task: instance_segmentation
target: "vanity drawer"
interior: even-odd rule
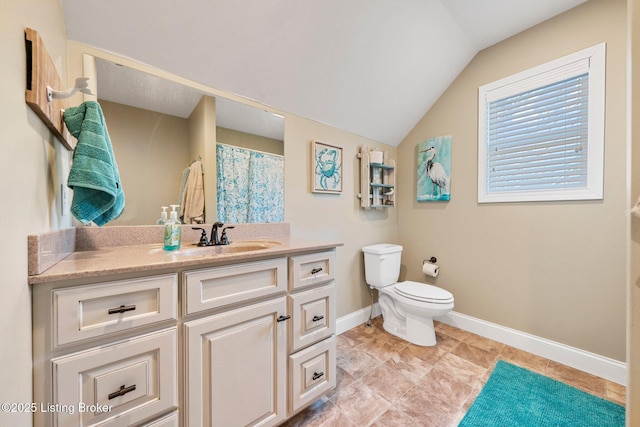
[[[312,254],[295,256],[289,257],[289,290],[292,291],[331,281],[335,278],[334,268],[335,264],[335,251],[328,251]]]
[[[334,336],[329,338],[294,354],[289,357],[289,416],[321,396],[336,386],[336,341]]]
[[[289,312],[292,316],[290,327],[289,352],[291,353],[330,336],[335,333],[335,284],[332,283],[328,285],[295,294],[289,296]]]
[[[50,411],[54,419],[53,425],[64,426],[88,426],[95,425],[108,426],[132,425],[154,416],[177,408],[177,333],[175,328],[144,335],[140,337],[54,359],[52,360],[53,384],[53,401],[56,406]]]
[[[286,292],[286,258],[269,260],[236,265],[184,272],[183,279],[185,298],[185,314],[191,314],[206,310],[247,301],[252,299]]]
[[[162,321],[177,318],[177,274],[150,277],[53,290],[53,307],[54,347],[129,329]]]

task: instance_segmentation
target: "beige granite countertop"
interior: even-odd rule
[[[237,238],[229,246],[196,247],[197,234],[190,235],[178,251],[165,252],[161,243],[148,243],[161,241],[155,236],[158,231],[161,238],[162,228],[123,227],[119,230],[91,230],[91,244],[82,243],[86,236],[76,236],[76,230],[48,233],[41,235],[29,236],[29,253],[30,268],[29,283],[33,285],[48,282],[168,269],[194,268],[248,261],[315,251],[328,250],[343,245],[336,242],[321,242],[289,237],[289,229],[287,225],[274,231],[272,227],[239,227]],[[245,245],[266,246],[266,248],[242,250]],[[136,236],[132,241],[127,241],[123,236]],[[103,241],[103,234],[109,233],[109,238]],[[140,236],[150,234],[150,238]]]
[[[272,246],[268,248],[239,252],[219,253],[225,250],[243,245],[244,241],[233,242],[228,246],[199,248],[193,244],[181,247],[177,252],[165,252],[161,244],[154,244],[114,247],[75,252],[63,259],[41,274],[29,276],[29,283],[32,284],[88,277],[96,277],[115,274],[149,271],[172,268],[211,266],[233,262],[242,262],[270,257],[283,256],[305,252],[331,249],[342,245],[338,243],[321,243],[289,238],[271,238],[267,239],[251,239],[251,243],[261,240]]]

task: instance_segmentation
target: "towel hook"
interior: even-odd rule
[[[47,95],[47,99],[50,103],[54,99],[64,99],[70,97],[78,91],[86,94],[96,96],[92,92],[88,85],[89,77],[80,77],[76,79],[75,84],[73,88],[62,91],[58,91],[53,89],[47,85],[46,88]]]

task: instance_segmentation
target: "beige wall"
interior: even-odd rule
[[[423,259],[436,255],[442,274],[433,282],[455,294],[455,311],[618,360],[625,361],[625,252],[626,230],[625,59],[625,2],[621,0],[594,0],[479,53],[401,144],[398,155],[400,168],[399,241],[405,248],[406,279],[421,280],[420,266]],[[477,110],[479,86],[599,43],[607,42],[605,177],[604,200],[585,202],[561,202],[477,204]],[[415,201],[416,181],[416,145],[426,138],[452,134],[451,202],[419,203]]]
[[[0,290],[0,370],[0,402],[31,402],[31,317],[29,288],[27,282],[27,235],[70,226],[70,217],[60,215],[59,199],[60,187],[66,177],[69,154],[51,134],[42,122],[25,103],[25,52],[24,29],[30,27],[38,31],[62,78],[66,82],[66,36],[60,3],[42,0],[0,2],[0,50],[2,54],[0,89],[2,96],[0,103],[0,145],[2,152],[0,156],[0,193],[2,200],[0,220],[4,225],[0,264],[2,275]],[[32,417],[29,413],[15,414],[0,412],[0,426],[30,426]]]

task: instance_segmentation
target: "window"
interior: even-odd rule
[[[605,59],[605,44],[602,44],[483,86],[479,88],[478,177],[478,203],[500,202],[603,199]]]

